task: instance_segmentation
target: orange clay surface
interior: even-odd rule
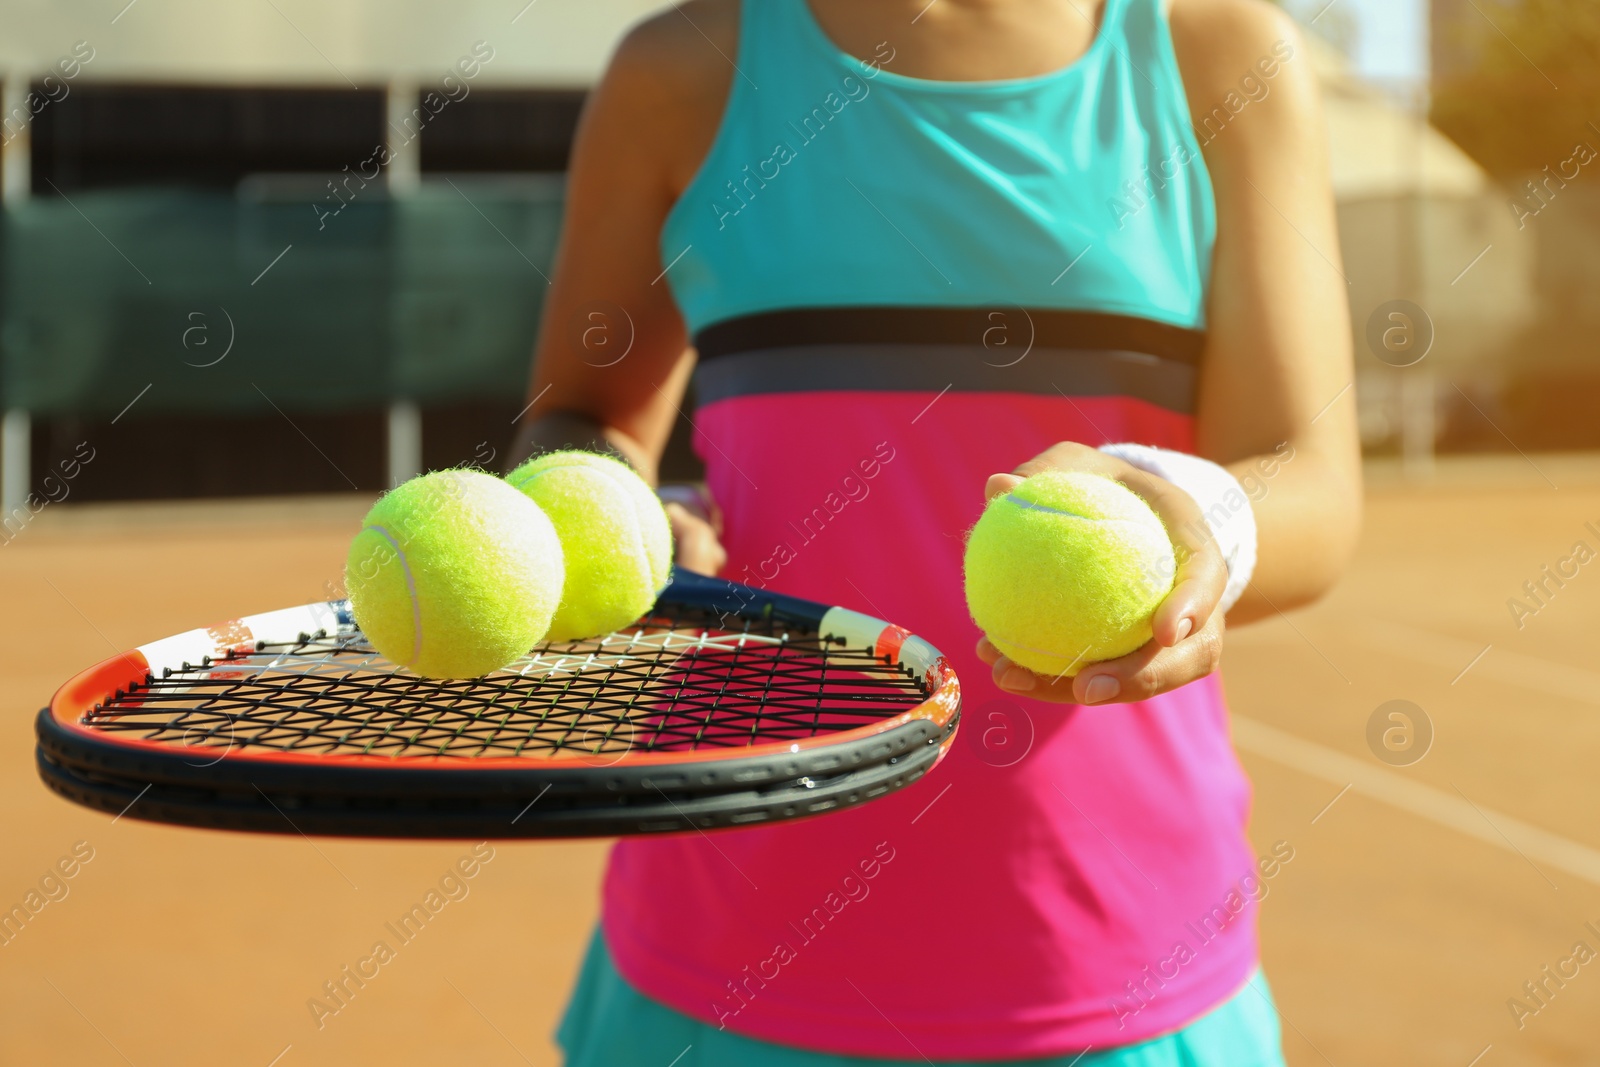
[[[1252,837],[1260,853],[1286,841],[1295,853],[1270,882],[1262,920],[1266,970],[1278,996],[1291,1065],[1482,1066],[1600,1064],[1600,962],[1570,963],[1576,941],[1599,949],[1600,855],[1600,560],[1585,564],[1518,627],[1506,602],[1583,540],[1600,552],[1600,460],[1578,456],[1445,462],[1428,484],[1408,483],[1390,468],[1371,467],[1366,528],[1357,560],[1341,587],[1317,607],[1229,633],[1224,664],[1241,756],[1257,787]],[[7,828],[0,856],[0,908],[19,903],[76,848],[93,856],[0,951],[0,1064],[147,1065],[547,1065],[559,1062],[550,1037],[593,920],[606,842],[495,844],[492,859],[336,1014],[316,1021],[306,1002],[358,961],[473,848],[470,843],[397,844],[199,832],[98,815],[55,798],[37,782],[31,717],[64,678],[111,653],[200,624],[325,597],[368,499],[50,507],[0,551],[0,807]],[[1382,763],[1367,745],[1367,721],[1381,703],[1411,700],[1434,725],[1432,749],[1410,767]],[[1540,972],[1547,965],[1577,973],[1559,986]],[[1526,996],[1526,981],[1546,982],[1543,1005]],[[1531,1009],[1514,1019],[1510,997]]]

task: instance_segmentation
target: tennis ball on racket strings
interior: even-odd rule
[[[1073,676],[1087,664],[1128,654],[1152,639],[1151,616],[1172,588],[1176,567],[1174,551],[1161,520],[1141,497],[1113,479],[1085,472],[1044,471],[991,500],[969,537],[964,560],[966,597],[972,618],[998,650],[1017,664],[1044,676]]]
[[[531,500],[495,476],[467,470],[445,470],[414,478],[381,497],[368,513],[350,547],[346,567],[346,586],[354,617],[372,646],[393,662],[429,678],[472,678],[500,669],[523,655],[544,638],[558,604],[565,572],[560,543],[550,521]]]
[[[608,456],[578,450],[544,454],[521,465],[506,477],[508,483],[532,499],[548,515],[561,542],[566,566],[565,585],[548,635],[551,640],[568,640],[606,634],[633,622],[650,609],[671,575],[672,539],[669,521],[656,494],[628,465]]]

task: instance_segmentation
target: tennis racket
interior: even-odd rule
[[[37,768],[52,791],[88,807],[158,822],[233,830],[371,837],[490,838],[628,835],[744,826],[805,817],[861,804],[916,782],[947,752],[959,719],[959,680],[937,649],[898,626],[867,615],[678,570],[650,613],[627,629],[586,641],[542,644],[504,670],[472,680],[426,680],[398,668],[370,648],[342,599],[264,613],[155,641],[93,666],[65,683],[37,717]]]

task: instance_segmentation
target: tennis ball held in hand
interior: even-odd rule
[[[412,479],[383,496],[368,513],[350,548],[346,566],[346,585],[354,617],[372,646],[393,662],[429,678],[474,678],[509,665],[544,638],[559,601],[565,572],[560,543],[550,521],[531,500],[492,475],[466,470],[445,470]]]
[[[550,518],[562,545],[567,570],[562,596],[548,635],[551,640],[568,640],[606,634],[634,622],[651,608],[670,575],[672,544],[670,524],[657,495],[628,465],[608,456],[579,450],[544,454],[526,462],[507,475],[506,482],[531,498]]]
[[[1176,567],[1174,551],[1161,520],[1141,497],[1110,478],[1078,471],[1044,471],[991,500],[970,535],[965,554],[965,585],[969,613],[993,645],[1013,662],[1044,676],[1071,676],[1090,663],[1126,655],[1152,639],[1151,616],[1172,588]]]

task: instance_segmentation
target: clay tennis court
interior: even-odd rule
[[[1285,841],[1293,856],[1269,882],[1262,918],[1265,966],[1277,992],[1292,1065],[1595,1064],[1600,970],[1577,961],[1574,943],[1599,944],[1600,871],[1595,754],[1600,751],[1600,680],[1592,645],[1600,626],[1600,572],[1584,565],[1517,629],[1506,601],[1583,541],[1599,546],[1600,459],[1538,455],[1443,461],[1430,483],[1406,482],[1385,465],[1369,466],[1368,515],[1358,559],[1334,594],[1315,608],[1229,635],[1225,671],[1239,750],[1257,789],[1251,836],[1261,854]],[[54,897],[0,948],[0,1064],[101,1064],[556,1064],[550,1035],[593,920],[605,843],[506,843],[404,944],[389,931],[472,846],[471,842],[391,844],[192,831],[93,814],[46,793],[33,770],[33,714],[65,676],[147,639],[240,614],[327,597],[366,496],[225,503],[50,506],[0,552],[0,580],[12,605],[0,632],[4,706],[0,803],[10,832],[0,865],[0,902],[8,910],[60,869]],[[1408,767],[1383,763],[1367,745],[1368,718],[1395,698],[1420,706],[1435,730],[1428,754]],[[398,945],[393,957],[339,1005],[324,992],[382,939]],[[1523,982],[1544,983],[1543,1004],[1528,997]],[[937,794],[937,773],[913,788]],[[1526,1004],[1519,1029],[1507,1000]],[[315,1014],[312,997],[339,1009]]]

